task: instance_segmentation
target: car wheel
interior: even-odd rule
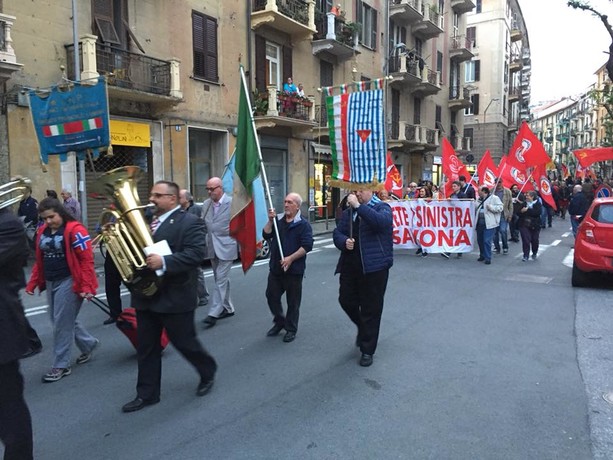
[[[264,240],[260,249],[259,250],[257,257],[259,259],[264,259],[268,258],[270,254],[270,249],[268,240]]]
[[[573,287],[586,287],[588,284],[588,273],[581,270],[577,267],[576,263],[573,263],[572,272],[571,283]]]

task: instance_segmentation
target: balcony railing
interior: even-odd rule
[[[0,13],[0,62],[3,62],[15,64],[18,62],[12,45],[13,41],[11,37],[11,31],[15,17]]]
[[[325,105],[319,105],[315,106],[315,121],[318,122],[320,127],[324,128],[328,126],[328,116],[327,109]]]
[[[331,13],[323,14],[316,18],[316,24],[317,32],[313,38],[314,40],[333,39],[352,48],[357,42],[357,30],[349,23]],[[335,27],[331,27],[332,23]]]
[[[440,73],[436,71],[429,69],[427,69],[427,81],[431,84],[435,86],[439,86],[441,85],[440,78]]]
[[[171,91],[172,87],[172,61],[166,61],[139,54],[133,53],[100,43],[95,42],[95,58],[93,69],[87,69],[88,60],[81,60],[80,76],[84,73],[92,72],[107,76],[108,85],[159,95],[168,96],[174,95]],[[67,45],[67,70],[68,78],[75,79],[74,58],[74,45]],[[79,51],[83,56],[83,44],[79,44]]]
[[[256,103],[256,109],[255,116],[266,117],[287,117],[295,120],[310,121],[315,120],[315,108],[312,98],[303,98],[295,95],[277,91],[275,86],[269,86],[267,93],[260,93],[258,97],[262,100],[267,100],[268,104],[266,110],[262,109],[259,112],[257,108],[259,104]],[[320,116],[323,116],[323,113],[320,108]]]
[[[467,37],[462,35],[463,36],[452,37],[451,41],[451,45],[450,49],[453,50],[459,50],[463,49],[472,50],[473,44],[472,40],[468,39]]]
[[[276,6],[279,12],[284,15],[308,27],[309,18],[307,2],[300,0],[276,0]],[[253,0],[253,8],[252,12],[265,11],[268,5],[271,0]]]

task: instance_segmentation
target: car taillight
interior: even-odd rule
[[[584,224],[582,230],[586,241],[592,243],[596,243],[596,240],[594,236],[594,225],[588,222],[584,222]]]

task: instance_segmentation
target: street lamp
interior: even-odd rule
[[[485,138],[486,124],[486,120],[487,112],[493,102],[498,101],[499,101],[499,98],[492,98],[489,102],[484,111],[484,118],[483,129],[482,138],[483,148],[483,152],[485,152]]]

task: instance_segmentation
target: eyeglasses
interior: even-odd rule
[[[220,188],[220,186],[216,186],[214,187],[206,187],[206,190],[209,192],[211,192],[217,189],[218,188]]]
[[[174,194],[168,193],[158,193],[152,192],[151,194],[150,192],[150,197],[157,198],[155,199],[160,198],[163,196],[174,196]]]

